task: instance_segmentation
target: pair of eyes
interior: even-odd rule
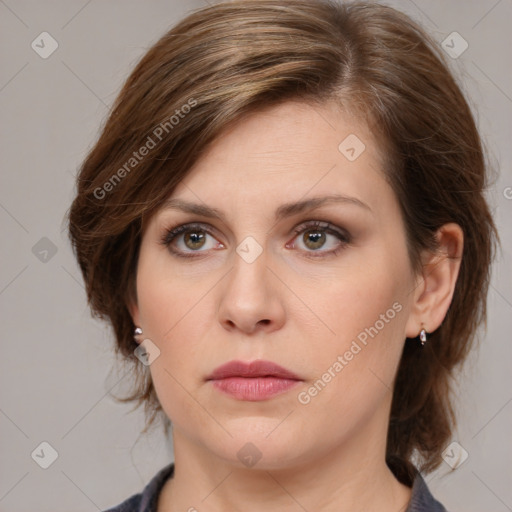
[[[347,231],[329,222],[321,221],[307,221],[294,229],[294,238],[286,244],[287,248],[296,249],[295,239],[299,239],[299,251],[306,252],[308,256],[319,257],[336,254],[351,242],[351,236]],[[178,226],[167,230],[163,236],[162,243],[174,254],[179,257],[195,257],[204,255],[208,250],[225,248],[223,244],[217,240],[217,245],[213,244],[208,248],[208,237],[216,239],[213,229],[208,225],[192,223]],[[324,249],[326,245],[332,247]]]

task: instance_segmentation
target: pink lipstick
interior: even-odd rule
[[[207,379],[207,381],[212,381],[214,387],[238,400],[255,401],[265,400],[287,391],[302,381],[299,376],[284,368],[270,361],[256,360],[249,363],[241,361],[231,361],[217,368]]]

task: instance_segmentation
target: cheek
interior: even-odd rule
[[[169,417],[176,418],[185,417],[197,409],[197,404],[188,391],[194,389],[198,380],[204,378],[206,370],[205,365],[204,342],[208,339],[208,330],[213,325],[215,309],[206,293],[216,283],[206,278],[196,280],[177,276],[166,255],[142,250],[140,255],[137,276],[137,297],[141,323],[144,331],[144,337],[149,339],[158,347],[160,354],[150,366],[151,375],[160,403]],[[205,421],[199,414],[195,421]]]
[[[178,279],[160,279],[147,279],[138,291],[139,308],[145,336],[151,339],[159,348],[161,353],[160,364],[164,361],[166,368],[175,373],[183,373],[187,368],[192,369],[201,359],[201,340],[207,340],[207,331],[214,321],[214,309],[207,297],[203,297],[205,288],[190,289],[190,284]]]
[[[392,288],[377,290],[374,286],[372,296],[351,294],[351,289],[345,288],[339,292],[339,308],[333,308],[330,327],[336,332],[336,336],[330,336],[331,342],[326,339],[306,356],[316,375],[297,394],[296,401],[310,422],[313,415],[323,419],[328,410],[329,421],[323,423],[325,439],[345,439],[364,429],[376,414],[382,415],[383,425],[392,396],[393,382],[404,341],[402,336],[406,309]]]
[[[137,298],[140,317],[140,322],[144,329],[144,335],[162,344],[167,338],[171,339],[192,311],[200,302],[201,296],[204,292],[204,284],[208,279],[201,280],[190,278],[185,279],[177,273],[176,266],[166,250],[161,247],[154,246],[148,241],[143,241],[139,258],[137,273]],[[147,237],[158,238],[154,233],[150,232]]]
[[[329,285],[319,292],[323,288],[317,287],[315,293],[311,292],[307,296],[308,305],[318,318],[322,320],[320,328],[324,334],[322,339],[328,342],[325,346],[335,346],[337,350],[342,349],[353,340],[359,340],[363,345],[366,341],[369,348],[369,341],[375,339],[384,340],[378,343],[381,347],[386,339],[390,343],[397,338],[405,323],[405,308],[404,299],[408,284],[404,273],[399,270],[400,266],[386,260],[385,258],[372,262],[361,257],[358,265],[351,266],[329,280]],[[379,348],[375,342],[372,348]]]
[[[404,334],[408,308],[406,301],[409,283],[406,272],[400,269],[407,268],[407,258],[404,248],[403,255],[401,251],[391,253],[393,257],[384,256],[379,258],[361,256],[356,264],[332,279],[325,293],[309,293],[308,305],[324,321],[317,332],[324,332],[323,336],[311,334],[312,345],[303,347],[307,351],[306,358],[314,367],[316,377],[312,388],[305,387],[304,401],[316,401],[316,406],[326,407],[343,415],[346,410],[359,411],[355,416],[368,414],[378,406],[385,396],[390,394],[405,339]]]
[[[158,399],[166,415],[172,420],[176,427],[187,429],[187,425],[193,424],[200,428],[209,429],[208,419],[202,412],[194,395],[198,379],[204,377],[201,362],[205,359],[200,341],[205,339],[205,325],[211,325],[212,320],[207,317],[207,313],[204,309],[206,303],[198,302],[200,295],[192,300],[190,294],[184,294],[175,279],[172,284],[159,279],[151,287],[147,281],[145,287],[139,291],[139,304],[145,333],[159,348],[160,354],[150,366],[151,376]],[[201,322],[197,321],[199,314]]]

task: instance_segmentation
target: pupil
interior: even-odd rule
[[[191,246],[188,247],[192,248],[196,248],[201,247],[204,243],[204,238],[205,238],[204,234],[198,234],[197,232],[193,232],[191,233],[187,233],[185,236],[185,241],[188,246],[188,242],[191,242]]]
[[[318,232],[310,231],[305,233],[304,238],[305,236],[305,244],[309,247],[315,249],[316,249],[322,246],[325,241],[325,233],[321,232]],[[308,243],[309,241],[313,242],[312,246]]]

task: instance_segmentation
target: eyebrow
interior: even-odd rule
[[[354,205],[367,210],[373,213],[370,207],[365,203],[354,197],[335,194],[327,196],[315,197],[305,200],[283,204],[275,210],[275,222],[305,212],[312,211],[328,204],[335,204]],[[188,213],[210,218],[215,218],[224,221],[225,216],[222,211],[204,204],[199,204],[193,203],[177,198],[171,198],[164,203],[163,209],[176,209]]]

